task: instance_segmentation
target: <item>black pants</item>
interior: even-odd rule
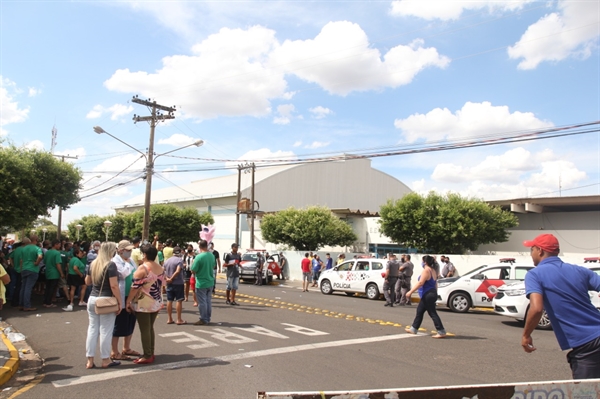
[[[572,371],[573,379],[587,379],[600,378],[600,336],[598,338],[572,349],[567,355],[567,359],[570,365]]]
[[[389,276],[384,280],[383,289],[383,293],[387,303],[393,305],[396,300],[396,288],[395,290],[396,285],[397,277],[393,276]]]
[[[14,286],[13,297],[12,295],[11,306],[14,306],[12,307],[22,306],[22,304],[20,304],[20,300],[21,282],[22,281],[21,274],[19,271],[17,274],[16,272],[16,282]]]
[[[420,300],[417,310],[415,318],[412,324],[413,328],[418,330],[420,328],[425,312],[427,312],[431,318],[437,331],[440,332],[445,332],[442,322],[438,315],[436,310],[437,290],[435,289],[429,289]]]
[[[46,285],[44,297],[44,304],[47,305],[52,305],[52,300],[53,298],[56,294],[57,287],[58,285],[59,279],[47,279],[46,281]]]

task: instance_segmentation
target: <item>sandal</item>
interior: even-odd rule
[[[179,325],[183,325],[187,324],[187,321],[181,321],[183,322],[178,322],[175,324]]]
[[[123,360],[125,361],[129,361],[134,360],[129,356],[128,355],[121,353],[117,353],[119,354],[110,357],[111,360],[114,361],[119,361]]]
[[[130,356],[142,356],[141,354],[131,349],[130,349],[126,351],[121,352],[123,353],[122,354]]]
[[[118,366],[122,363],[118,361],[111,361],[110,363],[105,366],[102,366],[102,368],[108,368]]]

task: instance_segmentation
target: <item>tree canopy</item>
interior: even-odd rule
[[[160,205],[151,205],[150,212],[150,229],[151,235],[158,235],[163,242],[170,238],[176,243],[181,244],[198,241],[202,224],[214,224],[214,219],[210,213],[200,213],[194,208],[181,208],[174,205]],[[87,215],[68,224],[69,236],[73,238],[77,236],[76,224],[82,224],[79,236],[81,240],[91,241],[96,240],[104,241],[106,234],[104,223],[108,219],[112,224],[108,230],[108,240],[118,242],[124,235],[132,238],[136,236],[141,237],[143,226],[143,209],[132,213],[119,213],[109,216]]]
[[[261,222],[261,229],[263,238],[271,243],[288,245],[297,250],[317,250],[324,246],[344,246],[351,245],[357,238],[350,225],[339,219],[326,207],[310,207],[303,209],[291,208],[272,214],[265,215]]]
[[[66,209],[71,205],[79,201],[79,196],[81,173],[77,168],[70,164],[56,159],[52,154],[34,149],[19,148],[12,146],[0,147],[0,179],[3,189],[0,204],[0,226],[4,229],[19,230],[31,226],[38,217],[48,215],[49,211],[57,206]]]
[[[396,201],[389,200],[385,205],[381,206],[379,223],[381,233],[397,243],[424,251],[431,251],[437,253],[449,253],[460,254],[468,250],[477,250],[478,245],[508,241],[509,233],[506,229],[517,226],[518,221],[515,215],[498,207],[490,205],[482,200],[464,198],[457,194],[449,194],[444,196],[431,192],[427,196],[411,193]]]

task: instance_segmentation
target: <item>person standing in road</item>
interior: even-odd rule
[[[184,294],[186,303],[189,299],[189,294],[191,282],[192,273],[191,268],[195,255],[193,246],[190,243],[187,247],[186,252],[183,257],[183,267],[184,289]],[[194,286],[192,286],[194,302],[197,307],[197,303],[195,297],[195,280],[194,282]]]
[[[164,261],[168,260],[173,254],[173,242],[170,238],[166,240],[164,247],[162,251],[163,253]]]
[[[345,260],[345,254],[341,253],[343,254],[339,254],[338,257],[336,264],[338,265],[344,262]]]
[[[397,260],[396,255],[390,254],[391,255],[386,265],[383,288],[383,291],[386,302],[384,306],[389,307],[393,307],[393,305],[396,300],[396,293],[395,289],[397,280],[398,280],[400,264]]]
[[[31,242],[23,247],[21,255],[21,269],[22,283],[20,297],[20,302],[23,311],[34,311],[38,309],[32,307],[31,302],[31,296],[32,290],[39,276],[39,268],[38,266],[41,261],[43,256],[41,248],[37,247],[38,238],[35,234],[29,237]]]
[[[141,241],[140,237],[135,236],[132,240],[133,249],[132,250],[131,258],[136,266],[136,268],[143,263],[143,256],[141,252],[140,245]]]
[[[187,323],[182,318],[182,303],[184,299],[184,291],[183,262],[181,258],[181,248],[177,246],[173,250],[173,256],[166,261],[164,265],[166,279],[167,307],[167,324],[173,324],[182,325]],[[177,320],[174,322],[172,315],[173,302],[175,302]]]
[[[456,275],[456,270],[454,266],[450,261],[449,257],[443,255],[440,259],[443,265],[443,267],[440,275],[442,279],[443,278],[447,278],[452,277]]]
[[[111,345],[111,359],[116,360],[132,360],[130,356],[140,356],[140,353],[131,349],[131,342],[136,322],[136,313],[126,308],[116,317],[114,325]],[[134,274],[138,267],[135,261],[132,257],[134,247],[128,240],[121,240],[118,244],[116,253],[112,260],[117,267],[118,274],[117,277],[122,303],[126,304],[126,301],[131,289]],[[119,353],[119,338],[123,337],[123,349]]]
[[[284,256],[283,252],[280,252],[279,255],[280,268],[280,272],[281,280],[285,280],[287,278],[285,277],[288,264],[287,258]]]
[[[530,353],[536,350],[531,335],[538,324],[545,309],[550,320],[561,350],[572,350],[566,354],[574,379],[585,379],[600,378],[600,313],[590,301],[588,291],[600,291],[600,276],[589,269],[575,265],[564,263],[558,256],[560,249],[558,240],[551,234],[541,234],[533,240],[524,242],[524,246],[531,248],[531,255],[535,268],[529,271],[525,276],[526,295],[530,301],[521,343],[525,352]]]
[[[196,283],[196,295],[198,303],[199,314],[200,318],[194,325],[208,325],[211,320],[212,307],[211,300],[212,295],[211,294],[214,283],[213,271],[215,263],[214,256],[208,250],[208,243],[204,240],[199,241],[200,254],[197,255],[192,266],[192,270],[195,275]]]
[[[410,298],[413,292],[418,290],[421,299],[418,306],[415,318],[411,326],[406,328],[405,331],[412,334],[416,334],[421,325],[425,312],[427,312],[433,321],[437,332],[432,338],[446,338],[446,332],[440,318],[436,311],[437,289],[437,281],[439,270],[436,266],[437,263],[433,257],[429,256],[424,256],[424,267],[417,284],[407,292],[406,297]]]
[[[411,256],[408,254],[404,254],[401,259],[401,265],[399,271],[399,278],[396,284],[396,304],[402,306],[408,306],[412,305],[411,299],[406,296],[406,294],[411,288],[411,280],[413,275],[414,267],[413,263],[411,261]]]
[[[330,253],[326,253],[326,263],[325,270],[329,270],[332,269],[333,265],[333,259],[331,257]]]
[[[310,283],[311,275],[311,261],[309,258],[309,253],[307,252],[301,262],[301,266],[303,278],[303,292],[308,292],[308,288]]]
[[[218,251],[214,249],[214,244],[210,241],[209,248],[209,252],[211,252],[215,258],[215,264],[213,272],[214,281],[215,281],[213,286],[212,293],[213,294],[215,294],[216,286],[216,281],[217,273],[221,273],[221,264],[220,255]]]
[[[255,271],[256,275],[256,280],[254,284],[254,285],[258,285],[261,286],[263,283],[263,269],[265,262],[263,255],[260,251],[257,254],[256,267]]]
[[[51,247],[44,255],[44,261],[46,266],[45,270],[46,282],[46,286],[43,306],[47,308],[55,307],[58,305],[53,304],[52,300],[56,293],[59,279],[62,274],[62,264],[61,255],[59,251],[61,242],[56,239],[51,242]]]
[[[67,277],[67,283],[69,286],[69,296],[67,299],[71,301],[68,306],[62,310],[72,311],[74,306],[75,296],[77,287],[85,286],[83,281],[84,277],[85,265],[81,259],[86,255],[80,248],[76,248],[73,252],[74,255],[69,262]],[[82,304],[83,296],[83,290],[81,290],[79,295],[80,299],[79,306],[87,306],[87,304]]]
[[[320,258],[318,254],[315,254],[312,261],[312,280],[313,282],[312,287],[317,287],[318,285],[318,281],[321,271],[323,268],[323,263]]]
[[[226,267],[226,276],[227,280],[226,293],[226,304],[230,304],[234,306],[238,306],[237,301],[236,303],[235,298],[239,283],[239,268],[241,261],[241,256],[238,251],[238,244],[234,242],[231,246],[231,252],[225,255],[224,260],[224,267]]]

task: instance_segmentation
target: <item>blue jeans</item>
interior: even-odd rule
[[[211,319],[211,312],[212,304],[211,306],[212,294],[212,287],[210,288],[196,288],[196,295],[200,317],[200,320],[204,321],[205,323],[209,323]]]
[[[37,272],[27,271],[29,270],[23,270],[21,273],[21,278],[20,305],[27,309],[28,308],[32,308],[31,303],[31,296],[32,290],[34,286],[38,279],[39,275]]]

